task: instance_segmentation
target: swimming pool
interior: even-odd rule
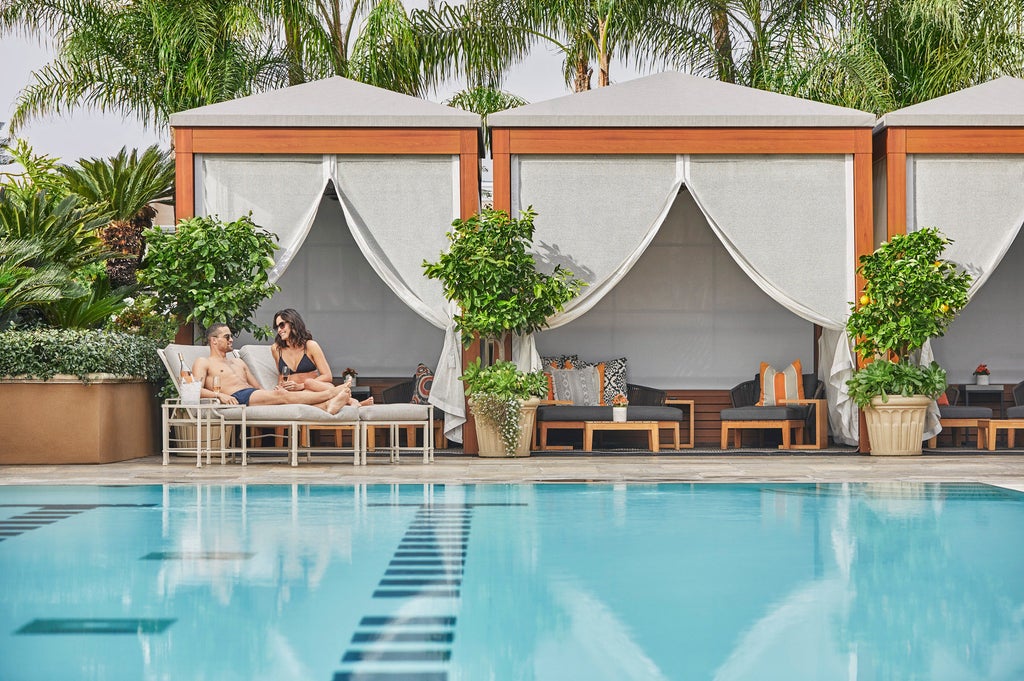
[[[904,483],[804,485],[505,485],[0,487],[0,680],[13,681],[98,679],[415,681],[559,680],[909,680],[1024,679],[1024,494],[983,485]]]

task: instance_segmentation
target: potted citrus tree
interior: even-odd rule
[[[906,235],[897,235],[869,255],[861,256],[858,271],[867,283],[847,322],[847,330],[854,339],[861,366],[847,383],[850,395],[865,413],[872,455],[908,455],[921,453],[925,412],[929,405],[946,389],[946,373],[936,362],[922,367],[916,360],[918,352],[930,338],[942,336],[951,321],[966,304],[971,276],[940,257],[950,241],[936,228],[925,228]]]
[[[459,312],[453,319],[466,347],[481,340],[499,347],[499,360],[491,366],[471,365],[463,376],[474,415],[481,456],[528,455],[538,396],[546,393],[546,380],[541,372],[522,372],[512,362],[504,362],[504,340],[511,334],[524,335],[546,328],[547,320],[575,296],[583,285],[569,270],[557,265],[550,274],[541,273],[531,252],[536,213],[529,207],[515,220],[502,210],[486,209],[466,220],[456,219],[447,235],[451,246],[433,263],[423,261],[425,276],[441,281],[445,297],[459,306]],[[511,434],[511,423],[517,423],[526,448],[485,448],[484,442],[505,442],[497,431],[505,424]],[[504,409],[493,405],[500,403],[509,405],[516,399],[524,415],[521,419],[493,417]]]

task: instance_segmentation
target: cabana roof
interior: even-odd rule
[[[480,126],[480,117],[476,114],[340,77],[325,79],[197,108],[170,115],[170,126],[175,127],[315,127],[349,128],[354,127],[396,128],[471,128]]]
[[[488,117],[489,127],[496,128],[537,127],[811,127],[873,127],[876,118],[868,112],[825,104],[756,89],[669,71],[581,93],[574,94],[493,114]]]
[[[1010,77],[1002,77],[995,80],[888,113],[879,122],[879,127],[965,126],[976,127],[1002,127],[1007,126],[1024,127],[1024,80]]]

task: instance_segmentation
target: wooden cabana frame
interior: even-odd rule
[[[481,138],[480,116],[342,78],[336,77],[174,114],[171,119],[176,171],[175,219],[194,217],[196,193],[196,158],[201,154],[318,155],[450,155],[459,157],[459,215],[465,220],[479,211]],[[476,451],[475,431],[467,407],[467,422],[464,428],[464,446],[467,453]],[[463,352],[465,364],[479,356],[479,348],[473,347]],[[175,342],[192,342],[188,336]]]
[[[670,72],[620,85],[491,115],[489,121],[493,162],[493,192],[495,209],[512,210],[512,162],[515,155],[669,155],[808,155],[841,154],[853,157],[854,256],[848,267],[855,271],[859,257],[873,251],[872,115]],[[728,390],[670,390],[670,397],[697,400],[697,422],[704,421],[704,442],[710,445],[719,439],[718,412],[729,404]],[[602,90],[634,88],[626,97],[614,102]],[[814,364],[818,364],[817,339],[822,329],[814,327]],[[863,279],[857,276],[856,291],[863,289]]]

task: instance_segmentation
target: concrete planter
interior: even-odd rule
[[[90,376],[91,384],[83,384],[76,376],[58,375],[48,381],[12,378],[0,381],[0,464],[39,464],[106,463],[142,457],[158,453],[156,434],[159,421],[153,385],[141,379],[123,379],[104,374]]]
[[[864,409],[872,455],[891,456],[921,455],[922,451],[924,423],[926,411],[933,400],[926,396],[915,395],[910,397],[888,396],[888,402],[883,402],[881,397],[872,398],[870,406]]]
[[[536,412],[540,402],[539,398],[531,398],[530,400],[520,401],[521,407],[519,426],[520,430],[519,439],[513,457],[530,457],[532,438],[535,426]],[[474,419],[475,423],[480,457],[508,458],[498,428],[492,425],[489,421],[478,417]],[[472,408],[472,399],[469,404]]]

